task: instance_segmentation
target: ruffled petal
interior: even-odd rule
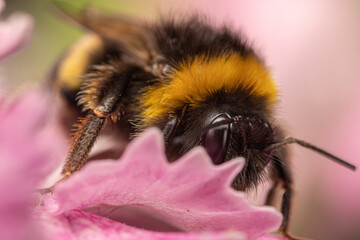
[[[245,233],[250,240],[269,232],[278,229],[282,218],[280,213],[269,207],[259,207],[251,206],[246,200],[243,193],[231,189],[230,185],[233,179],[241,169],[243,164],[242,159],[235,159],[219,166],[214,166],[203,148],[196,148],[174,163],[169,163],[165,157],[162,133],[156,129],[151,129],[130,144],[120,160],[116,161],[108,160],[88,163],[82,170],[72,175],[70,179],[56,185],[52,196],[47,196],[44,200],[47,210],[55,214],[60,214],[71,209],[84,209],[120,221],[124,221],[121,217],[128,210],[123,206],[130,206],[150,214],[183,231],[221,231],[232,229]]]

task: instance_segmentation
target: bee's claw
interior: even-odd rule
[[[66,172],[66,174],[61,178],[57,181],[55,183],[53,186],[47,188],[35,189],[35,192],[40,194],[43,195],[47,194],[52,193],[54,188],[58,183],[63,181],[67,179],[71,174],[70,172]]]
[[[63,181],[67,179],[69,176],[70,178],[71,172],[67,171],[69,172],[66,172],[64,176],[57,181],[56,182],[53,187],[58,183]]]

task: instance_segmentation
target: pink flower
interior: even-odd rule
[[[57,185],[51,198],[51,204],[46,204],[47,209],[52,212],[58,214],[71,209],[87,209],[91,208],[91,212],[118,220],[124,213],[123,206],[136,206],[147,211],[171,224],[178,229],[189,231],[222,231],[230,229],[238,230],[246,234],[251,240],[269,231],[277,229],[281,216],[268,207],[253,207],[247,203],[242,193],[236,192],[229,188],[232,180],[240,170],[242,161],[232,161],[219,167],[214,167],[202,147],[195,149],[173,164],[168,163],[164,154],[162,135],[157,129],[151,129],[141,137],[133,141],[119,161],[111,161],[91,162],[81,171],[73,176],[68,180]]]
[[[9,104],[3,103],[0,107],[0,192],[5,195],[0,200],[0,239],[24,239],[23,236],[27,235],[29,225],[30,214],[29,207],[33,200],[33,191],[58,164],[65,152],[66,147],[63,141],[56,136],[55,129],[48,125],[44,125],[48,118],[50,99],[50,95],[39,91],[35,91]]]
[[[29,207],[35,200],[31,193],[58,164],[64,158],[66,150],[65,141],[56,130],[50,111],[51,95],[42,91],[33,91],[9,105],[2,105],[0,111],[0,167],[1,174],[0,191],[5,192],[7,197],[0,200],[0,221],[3,227],[0,233],[0,239],[20,239],[24,236],[35,236],[39,239],[89,239],[116,239],[126,236],[130,239],[257,239],[262,236],[264,240],[274,238],[263,236],[268,232],[278,229],[282,216],[272,208],[251,206],[245,199],[244,194],[230,188],[231,181],[242,168],[242,159],[235,159],[220,166],[214,166],[202,147],[193,149],[190,153],[173,163],[168,162],[164,153],[164,146],[161,133],[156,129],[151,129],[132,142],[119,160],[106,160],[90,162],[84,168],[56,186],[52,195],[43,196],[43,205],[33,208]],[[13,217],[12,222],[8,221],[9,217]],[[124,221],[133,226],[124,225]]]
[[[28,15],[23,13],[15,13],[9,17],[6,21],[1,21],[0,24],[0,60],[1,60],[19,48],[25,45],[31,37],[32,33],[33,26],[33,22],[32,18]],[[5,2],[2,0],[0,0],[0,14],[5,6]]]

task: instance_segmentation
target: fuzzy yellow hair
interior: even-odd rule
[[[80,39],[76,44],[74,44],[71,48],[66,54],[64,58],[60,64],[58,68],[58,78],[57,82],[62,88],[74,91],[79,90],[81,85],[81,78],[96,57],[96,55],[101,55],[104,50],[104,47],[101,39],[98,35],[92,34],[87,34]]]
[[[270,107],[276,102],[277,94],[277,88],[269,72],[255,57],[251,56],[245,58],[237,54],[228,54],[228,55],[209,57],[202,55],[193,57],[190,61],[183,61],[178,67],[170,76],[170,81],[157,84],[147,89],[142,100],[143,114],[143,122],[150,125],[155,119],[161,116],[172,112],[185,104],[192,106],[196,106],[199,102],[203,102],[214,93],[220,90],[226,92],[233,93],[240,89],[248,91],[250,95],[257,97],[261,97],[267,101],[267,105]]]

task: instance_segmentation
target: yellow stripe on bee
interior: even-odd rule
[[[61,87],[71,90],[78,90],[81,85],[81,76],[86,72],[88,68],[93,62],[95,56],[102,54],[103,50],[103,45],[102,41],[100,37],[94,34],[88,34],[83,37],[76,43],[73,45],[60,64],[57,78],[59,83]]]
[[[263,97],[270,108],[276,102],[277,94],[277,89],[272,77],[269,72],[255,57],[251,56],[245,58],[235,54],[228,55],[212,57],[208,58],[204,56],[196,56],[190,61],[185,61],[171,74],[169,83],[160,83],[149,88],[145,93],[142,103],[144,109],[143,116],[143,120],[145,124],[150,124],[157,118],[165,114],[171,113],[176,109],[186,104],[193,106],[200,102],[204,102],[210,96],[220,90],[224,90],[226,92],[233,93],[241,89],[249,92],[253,97]]]

